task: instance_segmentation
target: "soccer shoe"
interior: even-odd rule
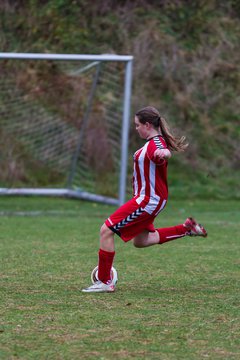
[[[188,232],[187,231],[187,235],[192,236],[198,236],[207,237],[207,232],[204,227],[200,224],[197,223],[194,218],[190,217],[188,218],[187,218],[183,225],[185,226]]]
[[[111,282],[108,284],[106,284],[98,280],[98,281],[89,287],[84,289],[82,289],[82,292],[88,293],[93,292],[99,292],[97,293],[104,292],[114,292],[115,290],[115,285]]]

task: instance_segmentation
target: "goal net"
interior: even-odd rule
[[[124,202],[126,184],[127,164],[127,157],[131,88],[132,56],[102,55],[20,54],[10,53],[0,53],[0,168],[0,195],[32,195],[54,195],[74,197],[113,204],[120,204]]]

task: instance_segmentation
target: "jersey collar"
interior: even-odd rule
[[[158,135],[153,136],[145,141],[147,142],[155,138],[161,136],[159,137],[164,137],[160,134],[156,134]]]

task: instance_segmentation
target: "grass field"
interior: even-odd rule
[[[240,359],[239,281],[240,277],[239,224],[239,201],[170,201],[166,209],[157,219],[156,226],[168,226],[183,222],[188,215],[192,215],[205,225],[209,233],[208,238],[186,238],[145,249],[135,249],[131,243],[125,244],[117,237],[115,266],[118,270],[119,280],[116,293],[110,294],[83,294],[80,289],[90,284],[90,272],[97,263],[98,239],[99,227],[107,215],[113,211],[113,207],[79,201],[31,198],[0,198],[0,254],[1,258],[0,267],[1,300],[0,305],[0,359],[149,359]]]

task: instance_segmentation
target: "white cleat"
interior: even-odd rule
[[[114,292],[115,290],[115,285],[111,282],[108,284],[106,284],[98,280],[98,281],[89,287],[81,290],[83,291],[82,292],[88,293],[99,292],[97,293],[104,292]]]

